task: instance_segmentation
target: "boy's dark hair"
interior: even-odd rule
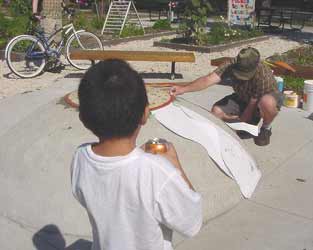
[[[145,86],[143,81],[139,74],[134,70],[124,61],[115,59],[110,59],[98,63],[90,68],[85,74],[81,80],[78,91],[80,118],[86,128],[90,129],[96,136],[103,139],[118,138],[130,136],[137,128],[143,116],[145,108],[148,104]]]

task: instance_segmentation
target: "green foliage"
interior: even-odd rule
[[[284,89],[289,90],[291,90],[295,92],[299,95],[303,95],[304,81],[306,79],[300,78],[289,76],[285,76],[283,77],[284,81]]]
[[[158,30],[169,30],[173,29],[171,27],[171,23],[166,19],[162,19],[164,20],[158,20],[153,24],[152,28]]]
[[[31,15],[31,11],[32,1],[30,0],[12,0],[10,3],[10,11],[13,16],[17,16],[24,15],[30,16]]]
[[[17,35],[21,35],[22,34],[27,33],[29,26],[29,17],[30,15],[31,1],[28,5],[28,0],[12,0],[10,4],[10,6],[9,13],[6,10],[6,14],[5,16],[1,11],[0,14],[0,48],[3,48],[10,39]],[[9,14],[12,16],[6,16]]]
[[[204,27],[205,29],[207,22],[208,15],[214,10],[208,0],[191,0],[187,2],[186,7],[184,13],[184,20],[183,22],[184,24],[180,26],[180,31],[183,31],[184,35],[189,38],[193,36],[194,34],[198,35],[204,32]]]
[[[7,40],[4,38],[0,37],[0,48],[4,48],[6,46]]]
[[[219,20],[212,25],[210,32],[206,32],[203,27],[196,29],[193,32],[190,27],[190,23],[184,21],[179,27],[178,32],[183,33],[185,40],[191,43],[198,45],[215,45],[224,43],[228,43],[234,41],[251,38],[263,35],[264,34],[261,30],[257,29],[249,29],[251,30],[239,28],[229,27],[225,21],[224,17],[221,16]]]
[[[235,28],[229,27],[226,23],[218,22],[212,26],[211,31],[206,35],[208,36],[207,40],[209,44],[214,44],[212,45],[231,42],[240,40],[245,39],[247,39],[263,35],[264,33],[260,30],[256,29],[252,29],[248,30],[248,29]]]
[[[102,28],[104,21],[103,19],[97,17],[93,17],[91,20],[90,24],[92,29],[94,30],[98,30],[102,29]]]
[[[85,13],[78,13],[74,18],[73,23],[76,29],[87,29],[88,27],[88,22],[89,24],[87,17],[83,14]]]
[[[129,24],[129,25],[124,26],[124,28],[120,36],[122,38],[128,37],[139,36],[144,35],[144,32],[142,28],[137,26],[133,24]]]
[[[306,66],[313,66],[313,46],[311,45],[307,45],[296,49],[294,49],[282,54],[274,54],[274,55],[270,57],[270,61],[283,61],[289,64],[299,65]]]
[[[296,50],[292,50],[287,53],[287,56],[294,59],[295,64],[302,65],[313,65],[313,46],[305,46],[300,49]]]
[[[29,25],[29,20],[28,16],[18,16],[14,18],[7,17],[0,13],[0,24],[1,22],[0,30],[1,44],[6,43],[7,41],[15,36],[27,33]]]

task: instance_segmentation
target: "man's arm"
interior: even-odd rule
[[[175,95],[180,95],[185,93],[188,92],[193,92],[202,90],[207,88],[211,86],[220,82],[221,80],[220,76],[214,72],[213,72],[209,74],[209,75],[201,77],[186,85],[182,86],[174,86],[171,90],[171,94],[177,96]]]
[[[247,106],[244,111],[240,117],[240,121],[244,122],[248,122],[251,121],[252,118],[254,113],[257,106],[257,99],[255,98],[251,98]]]

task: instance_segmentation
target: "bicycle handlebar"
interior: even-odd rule
[[[62,1],[61,6],[63,9],[70,17],[74,15],[75,13],[75,9],[73,8],[67,7],[65,3],[63,2],[65,1]]]

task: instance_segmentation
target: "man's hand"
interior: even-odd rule
[[[170,90],[170,95],[175,96],[184,94],[186,92],[185,90],[185,86],[181,86],[177,85],[178,86],[173,86]]]
[[[180,95],[189,92],[193,92],[203,90],[211,86],[220,82],[221,80],[220,76],[214,72],[210,74],[199,78],[188,84],[179,86],[179,85],[171,87],[170,94],[174,96]]]

